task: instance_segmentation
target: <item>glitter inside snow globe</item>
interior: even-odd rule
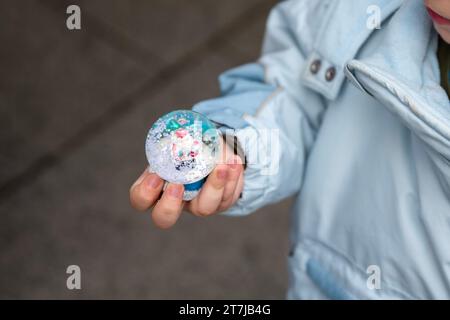
[[[215,167],[219,159],[220,153],[220,133],[212,122],[203,115],[193,111],[187,110],[178,110],[169,113],[161,117],[153,124],[148,133],[145,146],[146,154],[151,171],[155,173],[167,182],[180,184],[184,184],[184,191],[183,200],[189,201],[193,199],[199,192],[206,178]]]

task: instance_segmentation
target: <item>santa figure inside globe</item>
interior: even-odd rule
[[[150,130],[147,137],[146,144],[146,152],[151,170],[168,182],[184,184],[185,188],[185,200],[191,199],[197,194],[203,183],[204,179],[214,168],[220,154],[220,134],[213,123],[200,114],[187,110],[178,110],[165,115],[156,121]]]

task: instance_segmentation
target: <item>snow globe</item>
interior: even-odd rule
[[[153,124],[148,133],[145,145],[145,149],[150,171],[155,173],[168,183],[184,184],[184,191],[183,200],[188,201],[192,200],[199,192],[206,178],[215,167],[220,158],[220,132],[212,122],[202,114],[189,110],[178,110],[169,113],[161,117]]]

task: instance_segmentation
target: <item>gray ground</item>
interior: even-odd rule
[[[146,0],[80,1],[42,0],[1,0],[0,6],[0,213],[0,298],[283,298],[287,285],[286,258],[288,247],[289,201],[262,210],[246,218],[216,217],[202,220],[185,213],[177,226],[169,231],[160,231],[153,226],[149,214],[135,214],[128,204],[128,188],[145,165],[143,142],[149,125],[165,112],[217,95],[217,75],[228,68],[257,59],[266,17],[275,0]],[[78,3],[82,10],[82,31],[68,31],[65,24],[67,4]],[[82,291],[69,291],[66,287],[66,267],[72,264],[80,265],[82,272]]]

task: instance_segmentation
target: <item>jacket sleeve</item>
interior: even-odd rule
[[[279,201],[299,191],[302,183],[306,159],[314,141],[324,107],[323,99],[316,94],[301,85],[300,79],[305,63],[304,47],[299,39],[295,37],[299,12],[302,8],[298,1],[287,1],[279,4],[272,11],[268,20],[262,56],[257,62],[244,65],[225,72],[219,78],[221,93],[220,97],[198,103],[192,108],[196,111],[204,114],[220,125],[222,131],[235,135],[245,154],[247,167],[244,173],[244,187],[242,195],[234,207],[225,214],[242,215],[250,213],[265,205]]]

